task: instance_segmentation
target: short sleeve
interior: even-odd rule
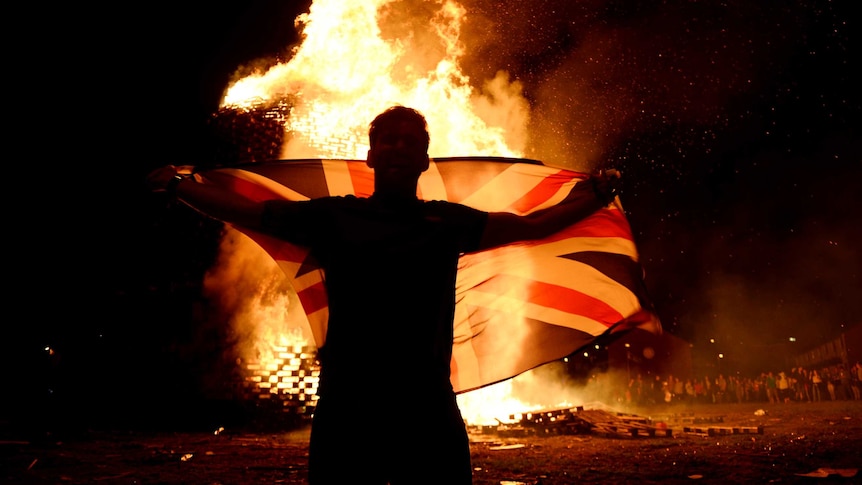
[[[479,249],[479,245],[488,219],[488,213],[462,204],[437,201],[433,203],[434,210],[441,212],[448,228],[457,240],[460,251],[464,253],[473,252]]]
[[[320,204],[312,200],[304,201],[269,200],[265,202],[261,222],[262,231],[280,239],[304,246],[311,246],[318,235],[322,221],[326,219],[322,216],[324,212]]]

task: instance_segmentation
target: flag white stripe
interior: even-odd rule
[[[328,306],[317,311],[307,314],[307,318],[315,343],[318,348],[322,346],[325,341],[328,327],[328,314],[329,316]]]
[[[581,252],[588,252],[592,251],[622,255],[633,259],[637,259],[637,249],[632,240],[621,237],[585,237],[577,236],[555,241],[533,245],[533,251],[537,251],[559,255]]]
[[[519,200],[527,193],[544,182],[545,177],[532,174],[526,177],[516,166],[512,165],[483,186],[479,187],[468,197],[463,202],[464,204],[485,211],[503,211]],[[557,197],[561,200],[565,195],[559,195],[559,190]]]
[[[480,361],[472,345],[466,344],[458,345],[459,339],[454,340],[452,361],[456,363],[457,371],[452,373],[453,385],[455,389],[459,389],[472,388],[481,385],[480,370],[481,366]],[[472,337],[472,333],[469,333],[469,325],[466,325],[467,332],[461,340],[461,342],[468,342]]]
[[[482,307],[508,314],[507,319],[519,316],[585,332],[595,336],[605,332],[608,327],[587,317],[566,312],[553,308],[532,303],[519,298],[476,290],[472,290],[463,300],[466,305]],[[507,339],[517,339],[518,335],[507,334]]]
[[[539,247],[516,246],[503,248],[495,257],[475,257],[468,255],[463,258],[471,258],[458,273],[457,282],[458,291],[476,291],[475,287],[485,281],[488,275],[511,275],[520,278],[568,288],[577,288],[579,292],[602,301],[615,310],[624,315],[641,307],[637,297],[627,289],[591,266],[577,261],[559,257],[559,251],[545,251]],[[591,281],[590,285],[584,285],[583,281]]]
[[[296,292],[302,291],[319,283],[322,281],[319,270],[315,270],[302,275],[291,277],[290,280],[291,285]],[[278,265],[287,275],[297,275],[301,264],[284,260],[277,260]]]
[[[419,180],[419,190],[424,200],[448,200],[448,194],[447,190],[436,163],[431,162],[427,171],[423,173]]]
[[[546,270],[546,274],[541,278],[540,283],[554,285],[567,288],[577,288],[578,292],[602,302],[622,315],[626,315],[640,307],[639,303],[635,295],[612,279],[590,266],[576,261],[566,261],[565,264],[559,264],[554,271]],[[531,268],[525,268],[521,265],[506,265],[497,271],[501,276],[510,275],[529,280],[535,279],[535,271]],[[589,280],[591,284],[586,287],[579,288],[575,284]],[[530,303],[526,297],[521,300]],[[480,291],[472,287],[470,291]],[[511,289],[507,291],[517,291],[517,289]]]
[[[347,161],[325,160],[322,164],[323,169],[329,194],[335,196],[341,196],[355,194],[355,191],[348,167]]]

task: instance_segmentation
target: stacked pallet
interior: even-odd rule
[[[259,162],[280,159],[287,144],[291,144],[291,153],[298,153],[315,158],[351,159],[363,155],[368,148],[366,126],[361,124],[354,126],[339,126],[342,121],[332,118],[326,107],[305,103],[296,95],[289,95],[277,100],[259,100],[251,102],[244,106],[230,106],[221,108],[210,120],[210,127],[213,132],[217,163],[230,165]]]
[[[223,107],[209,120],[210,128],[214,134],[215,157],[218,164],[237,164],[261,162],[280,158],[282,145],[285,139],[285,123],[294,107],[291,98],[274,103],[261,101],[242,107]]]
[[[655,424],[648,418],[636,415],[600,410],[585,410],[577,413],[577,417],[590,424],[592,433],[604,436],[615,437],[672,437],[672,430],[660,424]]]
[[[672,430],[659,424],[654,424],[650,419],[640,416],[597,409],[586,410],[582,407],[554,409],[508,416],[514,424],[502,424],[496,428],[497,434],[510,437],[544,435],[575,434],[593,434],[611,437],[672,437]]]
[[[714,436],[730,435],[747,434],[763,434],[764,428],[762,425],[757,426],[715,427],[684,427],[683,431],[687,433],[697,434],[711,437]]]
[[[637,415],[598,409],[587,410],[581,407],[553,409],[509,415],[509,423],[505,424],[501,423],[495,427],[487,426],[472,429],[473,432],[488,434],[492,433],[507,437],[578,434],[590,434],[608,437],[623,438],[654,437],[674,437],[672,427],[685,433],[707,436],[737,435],[744,434],[763,434],[764,426],[709,426],[712,424],[724,422],[724,416],[704,417],[696,417],[692,414],[674,414],[655,419]],[[698,423],[707,426],[696,426]]]
[[[509,436],[556,435],[563,434],[580,434],[588,431],[584,422],[575,418],[575,413],[584,408],[578,407],[576,408],[566,408],[552,409],[509,415],[509,422],[514,424],[502,424],[495,429],[498,434]]]
[[[724,415],[712,416],[696,416],[691,412],[682,412],[680,413],[674,413],[663,415],[659,415],[656,417],[662,420],[662,421],[679,425],[692,425],[703,424],[724,423]]]
[[[267,402],[271,409],[275,403],[285,413],[310,417],[316,405],[320,369],[315,348],[310,346],[295,345],[291,346],[273,346],[274,356],[265,362],[250,362],[246,364],[245,391],[247,399],[252,401]]]

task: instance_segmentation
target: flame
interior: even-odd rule
[[[457,396],[459,407],[466,422],[471,425],[483,426],[503,424],[514,424],[521,420],[526,414],[543,410],[572,408],[583,404],[587,399],[598,395],[598,390],[574,385],[566,373],[561,363],[552,363],[524,373],[508,380]]]
[[[505,381],[474,391],[458,395],[457,400],[464,420],[471,425],[495,425],[503,423],[513,423],[517,420],[513,417],[521,413],[539,409],[543,406],[526,403],[512,396],[512,381]]]
[[[507,72],[500,72],[477,91],[458,66],[465,49],[458,36],[467,11],[453,0],[431,2],[438,8],[430,17],[430,33],[427,12],[417,12],[417,19],[404,19],[403,12],[394,11],[390,0],[351,2],[340,0],[317,0],[310,7],[309,12],[295,19],[303,41],[292,51],[291,60],[236,80],[225,92],[221,107],[247,108],[260,103],[273,103],[289,97],[295,105],[285,125],[288,140],[282,149],[282,158],[323,157],[364,158],[367,148],[367,125],[374,116],[393,104],[403,104],[420,110],[427,117],[431,137],[430,156],[476,155],[521,157],[525,146],[529,107],[519,82],[510,82]],[[395,37],[390,33],[408,28],[414,23],[417,30]],[[327,143],[335,138],[340,143]]]
[[[459,63],[466,49],[459,36],[467,10],[454,0],[425,1],[416,12],[397,11],[392,0],[351,1],[345,0],[317,0],[294,21],[301,34],[301,43],[292,49],[290,60],[252,73],[234,81],[225,91],[221,107],[239,110],[290,101],[290,115],[284,119],[285,140],[280,158],[364,158],[367,151],[367,125],[377,114],[396,103],[416,108],[427,117],[431,139],[430,157],[465,155],[523,157],[530,106],[522,94],[522,86],[502,71],[476,89],[474,81],[462,73]],[[297,320],[301,310],[272,295],[272,288],[263,283],[249,288],[250,296],[236,307],[234,325],[241,338],[255,342],[246,349],[253,383],[274,393],[290,393],[292,381],[282,379],[283,361],[273,364],[289,347],[308,345],[303,332],[285,326],[285,320]],[[506,382],[458,397],[466,421],[476,423],[500,420],[507,415],[536,408],[511,396],[513,382]],[[264,268],[271,276],[253,276],[253,281],[272,282],[280,270],[255,244],[239,243],[243,236],[237,233],[223,247],[222,260],[240,272],[230,277],[254,275]],[[221,291],[236,296],[243,285],[226,284]],[[240,268],[230,260],[246,261]]]

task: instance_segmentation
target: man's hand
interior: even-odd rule
[[[192,174],[193,170],[193,166],[180,166],[168,165],[154,170],[148,174],[145,181],[147,188],[155,192],[162,192],[167,191],[178,176],[188,176]]]
[[[615,199],[618,194],[620,186],[621,172],[615,169],[609,169],[599,171],[590,177],[593,188],[598,199],[605,205],[609,204]]]

